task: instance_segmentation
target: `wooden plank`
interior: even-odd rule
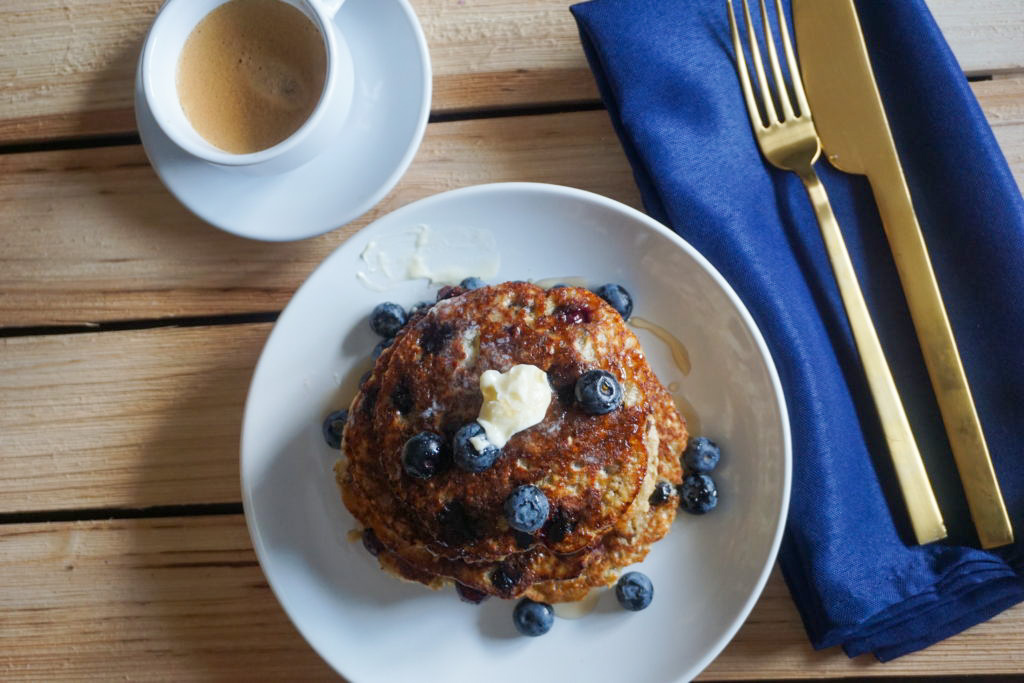
[[[279,310],[303,279],[334,247],[369,221],[423,196],[471,184],[504,181],[538,181],[581,187],[636,206],[641,203],[625,158],[604,111],[503,118],[431,124],[419,154],[400,185],[364,218],[326,236],[291,244],[267,244],[233,237],[204,224],[171,198],[150,168],[140,146],[0,155],[0,326],[22,326]]]
[[[1024,78],[1019,77],[997,78],[990,81],[977,82],[972,85],[997,140],[1020,187],[1024,189]]]
[[[0,7],[0,143],[128,132],[134,128],[131,102],[135,64],[143,37],[161,0],[6,0]],[[435,112],[571,102],[596,98],[596,92],[579,45],[577,31],[565,0],[412,0],[429,40],[435,76]],[[1024,41],[1024,0],[928,0],[967,73],[991,73],[1024,68],[1020,46]]]
[[[604,111],[431,124],[417,158],[398,188],[362,219],[326,236],[293,244],[266,244],[236,238],[204,225],[181,206],[163,189],[138,146],[0,156],[0,326],[71,324],[115,320],[279,310],[303,278],[340,242],[371,220],[410,201],[448,189],[481,182],[528,180],[565,184],[598,192],[638,207],[640,203],[632,175]],[[972,84],[1019,181],[1024,187],[1024,78],[1016,77]]]
[[[0,667],[5,681],[150,679],[203,681],[250,680],[256,671],[265,680],[327,680],[332,675],[291,626],[270,591],[252,553],[242,516],[228,516],[0,526],[0,614]],[[836,648],[822,652],[812,652],[784,586],[776,572],[750,618],[732,643],[701,677],[705,680],[722,680],[925,674],[1019,674],[1024,672],[1024,608],[1020,606],[922,652],[881,665],[866,656],[850,661]]]
[[[195,681],[308,680],[338,680],[302,639],[274,599],[252,552],[243,518],[239,516],[0,526],[0,614],[0,672],[4,681],[133,680]]]
[[[256,324],[0,339],[0,512],[89,508],[129,507],[238,501],[241,497],[238,479],[238,441],[247,386],[270,325]]]
[[[1020,49],[1024,41],[1024,0],[972,0],[968,3],[961,0],[926,0],[928,5],[965,72],[969,75],[1001,73],[1024,70],[1024,50]]]

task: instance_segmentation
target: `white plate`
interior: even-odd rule
[[[218,167],[192,157],[172,143],[158,127],[145,102],[137,77],[135,104],[137,123],[144,148],[159,177],[180,202],[208,223],[239,236],[270,241],[296,240],[322,234],[354,220],[379,202],[404,174],[419,147],[429,115],[432,80],[427,44],[415,14],[406,0],[348,0],[336,17],[352,53],[356,76],[354,100],[344,129],[331,146],[308,163],[288,173],[259,177],[237,169]]]
[[[256,368],[247,403],[242,438],[241,474],[245,510],[254,546],[272,588],[298,629],[329,664],[352,681],[510,681],[667,681],[693,678],[722,650],[745,619],[767,580],[781,536],[789,494],[791,443],[783,395],[768,350],[746,309],[715,269],[682,239],[641,213],[601,196],[558,186],[516,183],[471,187],[424,199],[383,217],[343,244],[307,279],[278,320]],[[473,226],[494,232],[503,261],[496,281],[575,275],[597,283],[620,282],[635,296],[635,314],[662,324],[686,344],[692,359],[693,372],[684,378],[656,337],[639,333],[654,369],[664,383],[679,382],[683,393],[698,409],[704,433],[720,443],[724,458],[715,476],[721,493],[718,510],[699,518],[681,512],[673,529],[641,566],[655,584],[655,602],[642,613],[625,612],[606,591],[594,613],[580,620],[557,619],[552,631],[540,638],[517,637],[511,623],[512,602],[490,599],[478,607],[461,603],[452,590],[436,592],[386,576],[359,543],[347,540],[346,533],[357,526],[340,501],[331,470],[339,454],[325,445],[319,427],[326,412],[348,404],[376,340],[365,322],[372,307],[385,299],[409,305],[434,295],[426,281],[408,281],[386,294],[367,290],[355,279],[367,242],[407,231],[420,223],[441,231],[447,226]]]

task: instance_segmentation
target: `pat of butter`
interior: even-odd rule
[[[484,401],[477,421],[483,428],[489,441],[499,448],[503,448],[513,435],[540,423],[544,418],[551,401],[551,392],[546,373],[536,366],[520,363],[504,374],[493,370],[485,371],[480,378],[480,386]]]

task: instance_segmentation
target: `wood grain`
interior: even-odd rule
[[[639,207],[640,201],[629,167],[604,111],[503,118],[430,124],[420,153],[396,190],[362,219],[323,237],[292,244],[266,244],[233,237],[203,224],[174,200],[160,184],[139,146],[0,155],[0,327],[92,323],[102,321],[279,310],[305,276],[338,244],[373,219],[411,201],[444,190],[482,182],[529,180],[582,187]],[[1020,185],[1024,187],[1024,77],[978,82],[973,85]]]
[[[135,65],[141,42],[161,0],[5,0],[0,6],[0,144],[61,137],[126,133],[134,129],[131,101]],[[434,110],[439,112],[572,102],[597,98],[595,88],[580,48],[577,31],[565,0],[412,0],[429,41],[435,76]],[[1024,0],[928,0],[965,71],[976,74],[1022,69],[1024,34]]]
[[[289,623],[269,589],[252,552],[242,516],[227,516],[0,526],[0,614],[0,670],[5,681],[98,680],[187,680],[194,681],[273,680],[328,680],[332,674]],[[882,665],[865,656],[851,661],[836,648],[816,653],[810,648],[785,587],[776,572],[754,611],[735,639],[702,676],[706,680],[898,675],[941,671],[944,675],[1018,673],[1024,666],[1024,606],[1016,608],[922,652]]]
[[[202,223],[169,195],[150,168],[140,146],[0,155],[0,326],[25,326],[279,310],[310,271],[340,242],[374,218],[427,195],[472,184],[503,181],[535,181],[562,184],[598,192],[637,207],[640,203],[630,170],[604,111],[503,118],[431,124],[417,158],[398,187],[365,217],[324,237],[288,244],[267,244],[229,236]]]
[[[246,388],[270,325],[256,324],[0,339],[0,512],[86,508],[130,507],[240,501],[238,478],[238,443]]]
[[[1019,187],[1024,188],[1024,77],[1005,77],[982,82],[973,83],[973,87],[988,121],[1017,181]]]
[[[1024,0],[972,0],[968,3],[961,0],[926,0],[928,5],[962,67],[967,74],[989,74],[1024,70],[1024,50],[1020,49],[1024,41]]]
[[[0,614],[0,676],[4,681],[133,680],[195,681],[308,680],[337,680],[329,669],[302,640],[276,602],[253,555],[244,521],[240,516],[120,521],[67,524],[15,525],[0,527]]]

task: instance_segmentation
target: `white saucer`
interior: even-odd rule
[[[407,0],[347,0],[336,18],[352,53],[356,76],[354,101],[345,128],[333,144],[312,161],[286,174],[258,177],[236,169],[217,167],[190,156],[171,142],[157,126],[143,98],[138,78],[136,82],[135,111],[142,144],[158,176],[181,203],[208,223],[242,237],[272,241],[298,240],[322,234],[352,221],[374,206],[393,188],[409,166],[422,139],[430,111],[432,80],[428,49],[420,24]]]
[[[514,183],[463,188],[417,201],[381,218],[341,245],[302,285],[276,323],[257,364],[247,400],[241,443],[241,480],[245,512],[254,547],[270,586],[303,636],[330,665],[352,682],[549,683],[575,681],[683,681],[696,676],[728,643],[748,615],[771,570],[783,530],[790,484],[790,436],[784,397],[769,351],[748,311],[715,268],[680,237],[634,209],[588,192],[549,185]],[[367,289],[356,276],[369,265],[361,256],[371,242],[390,246],[395,235],[406,235],[427,224],[432,240],[464,226],[492,232],[502,263],[492,281],[580,276],[589,283],[620,282],[635,296],[634,315],[660,324],[687,346],[693,369],[683,375],[667,346],[643,329],[636,331],[656,375],[697,407],[699,432],[718,441],[724,452],[714,475],[721,497],[717,510],[698,518],[682,512],[670,532],[639,567],[655,582],[655,602],[640,614],[621,610],[611,592],[603,592],[593,613],[579,620],[557,619],[551,633],[535,639],[517,636],[512,624],[513,603],[492,598],[478,607],[461,603],[452,589],[437,592],[387,576],[349,531],[358,526],[341,502],[331,469],[341,454],[325,444],[320,423],[328,412],[349,404],[376,340],[366,322],[371,308],[386,299],[408,306],[436,294],[425,280],[406,280],[383,292]]]

